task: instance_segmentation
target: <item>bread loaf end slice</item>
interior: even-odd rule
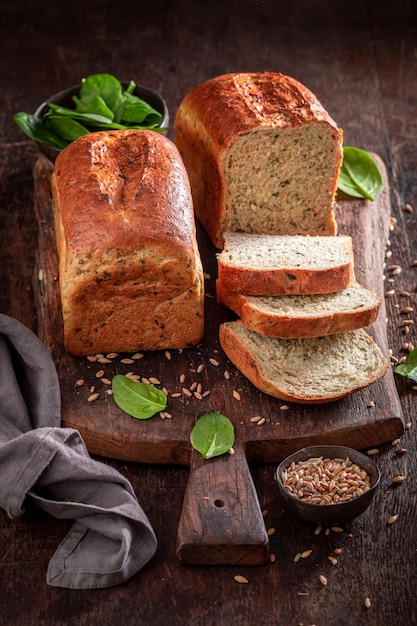
[[[246,328],[240,321],[222,323],[220,327],[220,342],[223,350],[234,365],[262,392],[289,402],[308,404],[327,403],[351,394],[372,384],[384,375],[388,366],[387,360],[374,340],[362,329],[322,337],[298,339],[283,339],[267,337]]]

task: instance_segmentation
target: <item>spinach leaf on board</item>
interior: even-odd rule
[[[141,419],[147,419],[164,410],[167,405],[167,395],[161,390],[152,385],[135,381],[123,375],[116,375],[112,381],[112,388],[114,401],[123,411],[136,418]]]
[[[376,194],[380,192],[383,188],[383,179],[375,162],[367,152],[359,148],[343,146],[343,160],[338,182],[338,189],[350,196],[360,198],[365,198],[374,201]]]
[[[207,413],[199,419],[194,426],[190,434],[190,440],[193,447],[206,459],[221,455],[229,451],[234,442],[234,427],[231,421],[225,416],[219,413]]]
[[[413,383],[417,383],[417,347],[410,352],[407,358],[406,362],[396,366],[394,372],[405,377],[412,381]]]
[[[163,116],[149,104],[135,95],[136,83],[132,80],[124,91],[119,80],[112,75],[103,73],[92,75],[82,79],[79,94],[72,97],[74,108],[63,107],[49,102],[48,107],[41,120],[32,115],[22,112],[16,113],[13,117],[14,121],[24,133],[37,142],[46,144],[55,148],[62,149],[82,134],[102,130],[149,129],[160,131]]]

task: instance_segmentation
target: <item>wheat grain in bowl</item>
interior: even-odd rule
[[[318,445],[302,449],[292,454],[281,462],[277,470],[277,482],[280,494],[284,501],[286,508],[302,519],[316,524],[331,525],[346,522],[362,514],[371,503],[380,480],[380,473],[375,463],[366,455],[356,450],[343,446],[322,446]]]

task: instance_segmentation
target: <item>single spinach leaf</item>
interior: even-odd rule
[[[354,197],[365,198],[374,201],[376,194],[380,192],[383,188],[383,179],[375,162],[367,152],[358,148],[348,146],[344,146],[343,151],[343,160],[338,182],[338,188],[346,194]]]
[[[87,98],[87,97],[81,100],[78,96],[73,96],[73,101],[75,104],[75,111],[80,113],[95,114],[105,118],[109,120],[109,121],[113,121],[114,117],[113,111],[107,106],[105,102],[101,97],[97,95],[92,96]]]
[[[414,383],[417,383],[417,346],[409,354],[405,363],[396,366],[394,372],[409,379]]]
[[[43,143],[58,149],[63,149],[69,143],[57,135],[43,124],[41,120],[33,115],[22,112],[14,114],[13,118],[18,127],[28,136],[36,142]]]
[[[123,95],[123,101],[124,103],[121,121],[131,124],[140,124],[147,120],[149,124],[153,124],[160,125],[162,122],[162,115],[146,102],[131,94],[124,92]]]
[[[122,93],[122,86],[119,80],[111,74],[103,73],[99,74],[94,74],[82,79],[79,96],[82,101],[84,98],[89,99],[94,96],[98,96],[102,98],[108,107],[113,111],[117,105]]]
[[[72,119],[58,116],[50,116],[45,123],[46,127],[50,129],[68,142],[70,142],[85,134],[89,134],[89,130],[84,126]]]
[[[206,459],[221,455],[229,451],[234,442],[234,427],[231,421],[225,416],[219,413],[207,413],[199,419],[194,426],[190,434],[190,440],[193,447],[202,454],[202,456]]]
[[[161,390],[152,385],[135,381],[123,375],[116,375],[112,381],[112,385],[113,397],[116,403],[123,411],[136,418],[141,419],[147,419],[166,408],[167,402],[167,395]]]
[[[97,123],[108,123],[112,122],[112,117],[108,117],[92,112],[86,112],[84,113],[80,112],[53,104],[50,104],[47,111],[43,117],[46,121],[51,115],[58,116],[67,117],[91,123],[93,125]]]

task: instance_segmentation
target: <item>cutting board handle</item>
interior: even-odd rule
[[[255,565],[267,563],[269,555],[269,541],[257,494],[246,458],[243,446],[235,442],[234,454],[227,454],[207,460],[193,449],[191,456],[190,471],[177,536],[177,555],[180,561],[189,564],[228,564]]]

